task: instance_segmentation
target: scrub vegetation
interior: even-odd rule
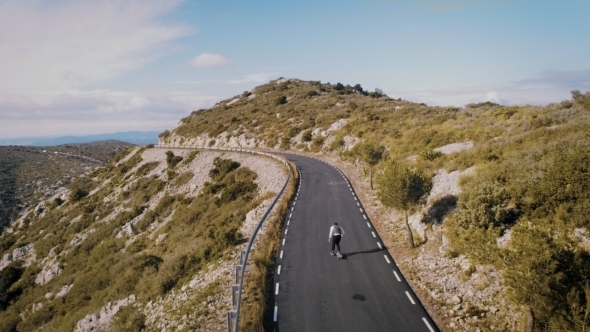
[[[590,270],[589,234],[590,212],[590,92],[572,91],[572,99],[543,106],[506,106],[488,102],[456,107],[433,107],[389,97],[378,90],[369,93],[359,86],[281,79],[259,87],[234,99],[221,102],[211,109],[196,111],[182,120],[182,124],[160,139],[164,142],[182,139],[190,143],[191,138],[204,136],[220,146],[231,146],[230,138],[239,137],[243,143],[252,138],[258,148],[320,153],[336,156],[362,168],[367,179],[378,173],[377,190],[384,191],[395,176],[387,176],[387,165],[395,165],[409,174],[415,173],[427,184],[437,170],[456,171],[475,167],[475,174],[461,179],[459,196],[443,197],[446,213],[437,220],[450,244],[449,257],[466,256],[473,264],[463,278],[468,278],[481,266],[493,266],[503,275],[503,298],[523,309],[528,321],[516,324],[534,331],[563,331],[584,330],[590,328],[590,287],[587,280]],[[381,194],[382,204],[404,210],[420,211],[421,207],[390,202]],[[456,143],[468,143],[474,147],[452,153],[439,148]],[[484,330],[492,329],[485,318],[469,324]],[[484,312],[476,307],[472,312]]]
[[[43,264],[26,264],[22,261],[15,261],[0,271],[0,331],[32,331],[40,329],[55,331],[73,331],[80,320],[90,313],[96,313],[108,302],[113,302],[134,295],[141,306],[164,297],[179,285],[184,285],[211,263],[230,259],[236,246],[246,241],[239,230],[247,213],[268,197],[259,197],[256,173],[230,159],[216,158],[208,175],[208,180],[196,195],[190,196],[184,193],[173,194],[165,189],[171,186],[179,186],[189,181],[194,175],[188,170],[171,179],[167,176],[181,165],[183,158],[169,151],[166,158],[168,174],[153,171],[158,167],[158,162],[145,163],[139,167],[145,148],[137,148],[115,158],[107,165],[82,178],[78,178],[69,184],[70,194],[66,200],[51,207],[41,215],[30,214],[25,219],[26,228],[19,229],[15,233],[5,232],[0,236],[0,248],[6,253],[31,243],[40,262],[43,257],[54,258],[59,272],[53,274],[48,282],[40,283],[35,280],[43,268]],[[146,316],[132,304],[122,308],[115,317],[112,328],[128,331],[140,331],[146,327]],[[227,290],[215,281],[199,291],[191,305],[191,311],[202,317],[213,314],[206,305],[208,297]],[[199,329],[200,320],[195,320],[188,329]],[[185,159],[194,159],[197,153],[192,151]],[[129,233],[121,235],[121,229],[128,229]],[[58,295],[65,286],[69,291]]]

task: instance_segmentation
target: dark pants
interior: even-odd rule
[[[336,245],[338,249],[338,252],[340,252],[340,244],[339,244],[341,239],[341,235],[334,235],[332,238],[332,250],[333,252]]]

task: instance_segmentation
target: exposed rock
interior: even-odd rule
[[[10,264],[15,261],[20,261],[25,260],[25,266],[28,266],[33,263],[36,259],[36,254],[34,248],[32,244],[30,244],[14,249],[12,253],[5,254],[0,262],[0,271],[2,270]]]
[[[40,285],[44,284],[48,282],[56,276],[61,274],[62,270],[59,266],[57,259],[57,255],[55,253],[54,248],[52,248],[49,253],[48,257],[44,258],[41,264],[43,268],[41,272],[40,271],[35,280],[35,283]]]
[[[87,331],[104,330],[108,330],[111,322],[113,318],[121,308],[126,306],[135,302],[136,298],[135,295],[131,295],[124,299],[113,302],[115,303],[110,302],[97,313],[90,314],[86,315],[83,319],[77,322],[75,331],[78,332]]]
[[[472,141],[467,141],[469,142],[455,143],[449,144],[432,150],[440,152],[446,155],[458,152],[469,149],[471,149],[474,145]]]
[[[74,284],[69,284],[71,285],[66,285],[62,287],[58,293],[57,292],[56,297],[61,297],[67,294],[73,285]]]

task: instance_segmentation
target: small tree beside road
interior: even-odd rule
[[[377,187],[377,197],[385,206],[404,211],[405,215],[405,225],[408,235],[409,244],[411,248],[415,247],[413,237],[408,220],[408,211],[418,205],[425,195],[429,193],[432,187],[432,180],[423,170],[393,161],[387,162],[383,171],[376,179]]]

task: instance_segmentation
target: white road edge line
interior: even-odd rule
[[[277,274],[280,275],[281,269],[281,265],[279,265],[278,268]]]
[[[285,232],[285,236],[288,232],[288,228],[286,228]]]
[[[363,210],[362,207],[361,209],[360,207],[359,209],[362,214]]]
[[[289,217],[289,220],[292,216],[292,212]]]
[[[278,295],[279,291],[279,283],[276,283],[276,286],[275,295]]]
[[[357,200],[357,199],[353,194],[353,196],[355,200],[356,202]]]
[[[382,248],[382,244],[381,246],[380,242],[377,242],[378,245],[381,250]],[[282,241],[284,242],[284,240]],[[283,243],[283,244],[284,244],[285,243]]]
[[[362,218],[367,219],[365,215],[362,216],[364,217]]]
[[[376,235],[373,231],[372,233],[373,237],[377,238],[376,237]]]
[[[384,257],[388,264],[390,264],[390,262],[387,256],[388,255],[384,255]]]
[[[285,243],[285,239],[283,239],[282,244],[284,247]]]
[[[397,271],[393,271],[393,272],[395,276],[399,283],[400,281],[401,283],[401,280],[396,272]]]
[[[281,260],[283,257],[283,252],[281,249],[280,258]]]
[[[287,225],[291,224],[290,223],[290,218],[287,222]]]
[[[422,319],[428,328],[430,332],[435,332],[433,328],[430,325],[426,318],[423,317]]]
[[[370,225],[367,221],[367,225],[370,229],[372,227]]]
[[[275,323],[277,320],[278,308],[279,307],[275,305],[274,312],[274,319]]]
[[[358,207],[359,206],[360,206],[359,202],[356,202]]]
[[[413,299],[407,290],[406,292],[405,292],[410,301],[414,306],[415,304],[415,303]]]

